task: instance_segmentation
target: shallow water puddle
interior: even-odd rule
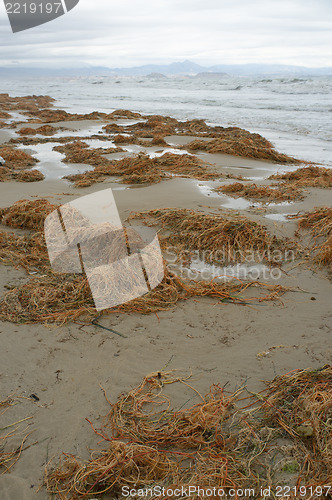
[[[221,204],[222,207],[227,208],[238,210],[244,210],[253,207],[259,208],[266,207],[274,207],[289,206],[294,204],[294,202],[286,201],[277,203],[275,202],[268,203],[260,202],[256,202],[250,201],[242,197],[235,198],[229,197],[225,197],[228,198],[226,203]]]
[[[148,156],[151,158],[155,158],[160,157],[167,153],[175,154],[180,155],[184,155],[188,154],[186,151],[177,149],[175,148],[167,148],[167,149],[150,152],[147,151]]]
[[[88,139],[83,141],[90,146],[89,147],[94,149],[97,148],[104,148],[102,149],[112,148],[116,149],[117,147],[112,140],[107,141],[96,139]]]
[[[275,202],[268,203],[264,202],[256,202],[247,199],[243,197],[234,197],[228,196],[223,193],[218,193],[214,191],[214,187],[220,185],[220,181],[214,181],[202,182],[194,183],[202,195],[212,198],[218,198],[224,201],[220,206],[226,208],[234,210],[245,210],[251,207],[257,207],[255,208],[266,207],[272,207],[289,206],[295,203],[292,201],[286,201],[277,203]]]
[[[294,213],[286,213],[282,214],[276,213],[272,213],[274,214],[266,214],[264,217],[274,221],[283,222],[290,222],[290,220],[288,217],[288,215],[294,215]]]
[[[64,154],[52,149],[56,146],[61,146],[61,143],[41,143],[39,144],[35,144],[31,146],[31,152],[32,156],[39,160],[40,163],[47,162],[60,162],[65,156]],[[20,149],[26,149],[26,146],[19,146]],[[63,167],[66,165],[62,164],[61,166]]]
[[[39,170],[45,177],[45,179],[59,179],[66,175],[70,175],[82,172],[82,168],[85,172],[94,168],[85,164],[77,164],[63,163],[62,160],[65,156],[64,154],[53,150],[54,146],[62,145],[59,143],[40,143],[42,144],[33,145],[30,150],[32,156],[40,161],[33,170]],[[19,145],[18,149],[26,150],[27,146]]]
[[[243,210],[247,209],[251,207],[258,207],[262,205],[263,204],[251,202],[246,199],[242,197],[235,198],[224,196],[227,200],[226,202],[221,204],[221,207],[227,208],[235,210]]]
[[[224,194],[217,193],[212,187],[220,185],[220,181],[214,182],[210,181],[202,184],[202,182],[196,183],[196,187],[199,189],[200,193],[207,197],[223,199],[225,201],[219,206],[236,210],[244,210],[249,208],[252,206],[259,206],[262,204],[251,202],[242,197],[236,198],[230,197]]]
[[[143,123],[147,121],[145,120],[136,120],[124,119],[122,120],[116,120],[115,123],[116,124],[123,127],[135,125],[139,123]]]
[[[18,112],[8,111],[8,112],[11,116],[12,117],[6,120],[8,123],[21,122],[28,122],[28,121],[31,117],[22,114]]]
[[[83,127],[77,130],[68,128],[67,130],[60,131],[56,133],[51,137],[55,138],[60,138],[70,136],[77,137],[81,137],[90,136],[98,134],[104,134],[104,131],[102,129],[105,123],[101,123],[96,125],[91,125],[87,127]],[[44,137],[42,136],[38,136],[38,135],[35,137]]]
[[[211,182],[204,183],[200,182],[199,183],[195,182],[196,186],[202,195],[215,198],[220,198],[220,195],[216,192],[214,191],[213,187],[213,181]],[[219,181],[215,183],[214,184],[216,187],[221,184],[220,183]]]

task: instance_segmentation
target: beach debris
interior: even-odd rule
[[[100,328],[115,334],[124,338],[127,338],[127,336],[121,333],[116,331],[116,330],[106,327],[97,323],[97,321],[99,318],[99,317],[92,320],[91,323],[94,326],[96,326]]]
[[[269,233],[265,227],[256,222],[244,217],[236,215],[228,215],[202,212],[185,209],[166,208],[130,214],[129,220],[140,219],[144,224],[161,227],[161,243],[165,249],[170,248],[176,248],[178,255],[188,255],[188,251],[197,252],[206,262],[219,264],[245,262],[247,258],[256,259],[260,262],[264,261],[278,265],[281,265],[284,259],[279,257],[283,254],[286,258],[287,251],[293,251],[297,254],[297,244],[288,239],[282,239]],[[167,232],[171,233],[163,236]]]
[[[36,394],[32,394],[28,397],[31,399],[35,402],[41,401],[40,400],[40,399]]]
[[[120,110],[110,113],[106,113],[95,111],[90,113],[82,114],[70,113],[60,109],[43,109],[36,108],[26,111],[25,114],[37,120],[37,122],[51,123],[58,122],[69,121],[98,120],[102,121],[109,120],[114,120],[120,118],[141,118],[142,115],[128,111],[124,110]],[[46,106],[43,108],[47,108],[50,106]]]
[[[285,433],[292,438],[305,467],[302,471],[302,481],[307,478],[307,483],[314,487],[332,483],[332,435],[331,430],[332,408],[332,365],[326,365],[319,369],[295,370],[285,375],[277,377],[271,382],[267,384],[267,393],[262,408],[266,416],[268,423],[278,427]]]
[[[78,137],[69,135],[68,136],[58,137],[47,136],[45,137],[38,137],[24,136],[16,138],[11,138],[8,143],[10,145],[14,145],[19,144],[28,146],[41,144],[56,143],[64,144],[77,142],[78,140],[82,142],[95,139],[99,141],[110,141],[110,137],[106,135],[98,134],[93,134],[91,135],[83,136],[78,139]],[[109,154],[111,152],[123,152],[125,151],[118,147],[112,148],[95,148],[96,150],[101,149],[106,150],[105,154]],[[62,126],[61,129],[65,129]],[[84,146],[88,148],[88,145]]]
[[[275,174],[270,177],[270,179],[283,181],[292,187],[314,187],[327,188],[332,187],[332,169],[310,165],[305,167],[298,169],[292,172],[281,174]]]
[[[222,153],[251,158],[266,160],[285,164],[302,162],[287,155],[278,153],[270,142],[258,134],[251,133],[238,127],[208,126],[204,120],[199,119],[180,121],[168,116],[154,115],[146,116],[127,110],[117,110],[111,113],[94,112],[86,114],[72,114],[64,110],[54,109],[49,109],[53,104],[54,100],[47,96],[28,96],[24,98],[10,98],[8,94],[0,94],[0,104],[6,104],[1,108],[5,110],[16,109],[25,110],[24,113],[30,117],[30,122],[50,124],[48,123],[85,120],[115,121],[119,119],[134,119],[139,121],[133,124],[120,126],[116,123],[106,124],[104,129],[107,133],[118,134],[114,141],[118,143],[136,143],[141,144],[141,138],[151,139],[154,144],[166,145],[165,136],[170,135],[185,135],[194,136],[199,138],[182,147],[191,151],[206,151],[212,153]]]
[[[24,169],[33,166],[39,161],[33,157],[29,154],[23,151],[10,146],[2,146],[0,149],[0,154],[3,158],[7,167],[15,170]]]
[[[25,284],[17,286],[6,292],[0,301],[0,319],[4,321],[10,321],[14,323],[38,323],[63,325],[68,322],[76,321],[80,316],[84,316],[87,321],[96,318],[99,314],[95,308],[93,299],[86,276],[55,273],[44,267],[42,276],[34,275]],[[211,281],[186,281],[181,279],[166,268],[164,278],[160,285],[145,295],[122,305],[107,309],[102,313],[126,313],[149,314],[169,310],[175,307],[180,301],[195,297],[210,297],[216,299],[219,304],[233,303],[241,305],[267,301],[277,301],[291,288],[280,285],[262,283],[258,281],[246,281],[236,280],[218,283]],[[15,265],[20,265],[23,259],[23,264],[28,265],[34,261],[34,257],[22,259],[21,254],[17,252]],[[259,293],[246,298],[242,294],[250,289],[254,289]],[[0,257],[3,264],[5,260],[13,265],[13,257]],[[47,258],[44,254],[40,260],[40,265],[44,266]],[[35,259],[36,269],[38,264]]]
[[[312,211],[303,213],[303,212],[293,215],[289,215],[288,218],[298,220],[298,236],[300,230],[308,230],[312,234],[313,242],[309,257],[318,265],[327,267],[330,275],[332,276],[332,208],[328,207],[317,207]]]
[[[0,119],[2,120],[11,118],[11,115],[9,113],[2,111],[0,111]]]
[[[28,421],[32,419],[32,417],[27,417],[15,422],[7,424],[0,423],[0,476],[11,472],[11,470],[20,458],[22,453],[24,450],[24,445],[28,438],[31,432],[27,433],[27,427],[23,425]],[[18,404],[18,400],[12,394],[0,402],[0,417],[2,421],[5,413],[10,410],[10,408]],[[20,439],[20,443],[18,446],[17,444],[18,437]],[[18,436],[25,436],[22,438]]]
[[[68,163],[86,163],[93,166],[102,165],[109,165],[110,161],[100,154],[100,150],[98,151],[89,148],[88,144],[80,140],[74,142],[65,144],[60,146],[55,146],[53,149],[66,155],[62,161]]]
[[[182,485],[197,484],[203,489],[212,486],[227,489],[233,486],[243,487],[251,482],[258,486],[258,478],[254,471],[254,463],[250,474],[243,460],[238,460],[253,433],[245,423],[235,417],[234,405],[238,395],[227,395],[220,385],[214,385],[206,396],[201,396],[201,402],[188,409],[173,411],[164,389],[175,383],[188,383],[188,377],[176,376],[172,373],[160,371],[146,376],[139,386],[120,396],[117,402],[111,405],[111,409],[100,431],[93,428],[104,440],[105,449],[100,452],[94,452],[86,463],[71,454],[63,454],[59,465],[48,464],[45,470],[45,485],[48,493],[61,493],[63,499],[78,499],[90,494],[98,498],[107,493],[114,497],[121,495],[122,487],[131,485],[141,491],[146,487],[165,486],[174,489]],[[239,426],[239,440],[232,432]],[[248,451],[247,467],[250,458],[254,459],[254,454]],[[161,498],[173,498],[164,494]],[[189,498],[198,498],[193,493]]]
[[[47,199],[43,199],[30,200],[24,199],[16,202],[8,208],[0,208],[0,223],[15,228],[42,230],[44,226],[44,221],[48,215],[59,207],[59,205],[51,204]]]
[[[14,177],[17,181],[22,182],[36,182],[44,180],[45,177],[43,173],[37,170],[26,170],[20,172]]]
[[[154,140],[157,136],[159,141],[165,140],[165,136],[177,136],[182,135],[199,137],[198,138],[181,147],[190,151],[205,151],[211,153],[221,153],[250,158],[265,160],[283,164],[292,163],[302,163],[302,161],[293,158],[287,155],[279,153],[275,150],[271,142],[258,134],[251,133],[238,127],[208,126],[204,120],[195,120],[179,121],[172,117],[157,115],[152,115],[132,125],[123,126],[122,132],[132,137],[127,139],[128,142],[135,141],[139,145],[141,137]],[[113,133],[111,126],[107,130]]]
[[[0,93],[0,109],[8,111],[19,111],[23,110],[28,111],[36,111],[42,108],[48,108],[52,106],[55,100],[49,96],[34,96],[12,97],[6,93]]]
[[[135,138],[129,135],[117,134],[119,135],[115,135],[112,139],[115,144],[133,144],[139,142]]]
[[[48,493],[57,495],[59,499],[74,500],[91,496],[102,498],[106,493],[116,499],[123,492],[134,488],[138,496],[148,495],[152,500],[176,498],[175,493],[177,489],[199,486],[201,492],[205,490],[211,498],[220,498],[232,491],[273,491],[280,482],[280,474],[285,471],[289,474],[287,484],[293,484],[305,488],[321,488],[331,483],[331,434],[328,427],[331,417],[332,367],[328,365],[318,370],[295,370],[289,374],[277,377],[271,382],[267,382],[267,390],[248,398],[248,406],[243,408],[243,389],[230,394],[219,384],[212,385],[209,392],[203,396],[188,382],[190,377],[170,372],[159,371],[147,375],[138,386],[120,395],[115,403],[108,402],[111,408],[98,430],[88,418],[87,421],[103,446],[102,451],[92,451],[89,459],[85,461],[70,453],[63,453],[57,466],[52,460],[45,468],[44,483]],[[189,408],[174,410],[166,390],[174,383],[191,388],[200,401]],[[192,488],[189,499],[201,499],[202,495],[197,488]],[[157,485],[163,492],[158,494]]]
[[[0,263],[23,267],[31,277],[27,282],[8,291],[0,300],[0,319],[8,321],[24,323],[52,323],[61,324],[76,320],[84,314],[90,320],[98,316],[91,293],[86,275],[80,274],[65,274],[52,271],[43,232],[44,219],[58,207],[50,203],[45,199],[32,200],[21,200],[8,208],[0,209],[0,220],[4,225],[24,229],[35,229],[34,233],[22,236],[6,232],[0,232]],[[211,281],[197,281],[183,280],[169,270],[165,261],[165,276],[159,286],[143,296],[121,305],[107,310],[103,313],[132,312],[142,314],[149,314],[175,307],[179,301],[195,297],[211,297],[221,304],[231,303],[242,304],[269,301],[279,301],[282,295],[291,289],[278,284],[268,284],[258,281],[242,281],[238,279],[223,282]],[[231,242],[236,230],[244,232],[238,243],[233,242],[233,249],[246,240],[245,235],[257,233],[249,248],[255,247],[264,249],[278,247],[284,244],[275,237],[268,234],[265,230],[255,223],[248,229],[244,220],[223,220],[224,228],[224,242]],[[202,248],[209,238],[198,232],[198,226],[202,228],[206,225],[207,236],[209,224],[213,228],[218,219],[198,219],[202,214],[193,215],[192,240],[187,234],[189,249],[201,240]],[[219,226],[215,228],[215,244],[220,245],[216,238],[223,231],[219,219]],[[190,219],[190,211],[180,212],[180,216],[185,216],[184,227]],[[245,297],[243,294],[250,289],[259,292]],[[185,249],[184,239],[180,239],[178,243]],[[104,252],[108,249],[100,239]],[[209,230],[213,242],[213,231]]]
[[[42,126],[37,128],[27,127],[22,127],[18,132],[19,135],[35,135],[39,134],[40,135],[51,136],[58,132],[60,128],[60,130],[66,130],[62,127],[57,128],[49,125],[44,125]]]
[[[33,182],[40,181],[44,179],[44,175],[40,171],[36,170],[23,170],[18,171],[5,167],[0,167],[0,182],[10,181],[11,180],[15,180],[19,182]]]
[[[110,123],[102,127],[102,131],[103,130],[108,134],[122,134],[124,129],[123,128],[122,126],[118,125],[115,123]]]
[[[44,176],[41,172],[33,170],[26,170],[30,167],[34,165],[39,161],[29,154],[21,150],[19,150],[11,146],[2,146],[0,149],[1,156],[0,157],[0,182],[3,182],[11,180],[16,180],[20,182],[31,182],[43,180]]]
[[[288,185],[264,186],[258,186],[255,184],[245,184],[238,182],[234,183],[228,184],[215,188],[215,191],[229,194],[230,196],[247,198],[256,200],[260,200],[266,203],[276,202],[291,201],[298,199],[302,199],[304,196],[302,191],[293,187]]]
[[[155,134],[151,141],[151,145],[156,146],[169,147],[168,143],[166,142],[161,134]]]
[[[204,120],[195,120],[179,121],[172,117],[157,115],[151,115],[135,124],[123,127],[123,133],[127,134],[127,142],[134,142],[141,145],[141,138],[156,140],[155,137],[162,144],[166,136],[177,136],[181,135],[194,136],[198,138],[181,147],[191,152],[194,151],[205,151],[211,153],[221,153],[244,157],[270,161],[283,164],[294,163],[302,163],[301,161],[284,154],[278,153],[270,142],[260,135],[251,133],[238,127],[208,126]],[[107,129],[111,132],[111,128]]]
[[[76,162],[83,159],[90,164],[95,166],[94,170],[78,174],[66,176],[65,178],[75,183],[75,187],[85,187],[104,180],[109,176],[120,177],[122,183],[129,184],[158,183],[162,180],[170,179],[175,176],[194,178],[204,180],[211,180],[222,177],[222,174],[209,169],[213,166],[192,155],[179,155],[167,152],[160,156],[151,158],[145,153],[140,153],[133,157],[124,158],[120,160],[109,160],[91,150],[84,149],[84,145],[79,144],[77,151],[74,144],[72,149],[73,153],[69,156],[67,155],[64,161]],[[65,146],[59,146],[54,149],[64,151]]]
[[[275,163],[290,164],[302,163],[301,161],[282,153],[277,152],[269,141],[260,135],[235,127],[231,127],[221,132],[218,137],[209,141],[199,140],[195,140],[181,147],[191,152],[194,151],[204,151],[210,153],[220,153],[243,157],[270,161]]]
[[[309,229],[315,238],[326,237],[332,234],[332,208],[328,207],[317,207],[313,210],[308,212],[300,213],[293,215],[287,216],[291,219],[298,219],[298,225],[299,229]]]

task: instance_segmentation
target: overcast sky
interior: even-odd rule
[[[202,65],[249,63],[276,63],[309,66],[332,66],[332,0],[135,0],[81,0],[77,6],[65,15],[42,26],[14,34],[11,31],[4,5],[0,0],[0,65],[56,67],[95,65],[114,67],[126,67],[150,63],[167,63],[189,59]]]

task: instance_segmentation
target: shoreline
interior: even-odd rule
[[[268,380],[298,368],[318,368],[331,361],[330,293],[331,285],[325,270],[296,264],[282,275],[281,283],[307,292],[288,292],[279,303],[270,302],[247,306],[224,304],[207,297],[182,301],[173,309],[146,316],[133,313],[111,314],[103,317],[99,323],[129,336],[125,339],[91,325],[67,324],[57,329],[50,329],[45,326],[0,322],[0,332],[3,357],[0,364],[1,398],[14,393],[20,402],[6,412],[6,425],[32,415],[28,430],[34,431],[28,442],[31,446],[23,452],[12,473],[0,477],[0,487],[4,492],[4,499],[46,500],[46,490],[37,491],[47,461],[65,452],[88,458],[86,447],[96,448],[98,442],[85,418],[95,420],[107,411],[102,386],[113,402],[120,393],[136,385],[148,373],[161,370],[170,361],[168,368],[193,373],[196,389],[205,395],[212,383],[228,384],[230,391],[246,384],[253,393],[263,389],[262,380]],[[141,187],[124,184],[111,178],[84,188],[78,188],[61,179],[27,183],[10,181],[1,183],[1,208],[9,206],[20,199],[46,198],[52,203],[61,204],[112,186],[121,217],[126,218],[130,212],[174,207],[224,215],[239,213],[268,228],[271,233],[294,238],[296,221],[281,222],[266,218],[268,214],[306,212],[317,206],[331,205],[330,189],[306,188],[305,198],[290,205],[245,208],[226,208],[223,204],[231,197],[211,196],[211,191],[198,188],[199,183],[209,188],[214,181],[174,178]],[[211,163],[222,174],[250,172],[260,185],[270,182],[265,178],[277,170],[292,171],[299,167],[279,165],[221,154],[198,153],[197,157]],[[2,296],[8,286],[16,286],[27,280],[23,270],[1,265],[0,286]],[[186,389],[182,394],[174,393],[174,406],[180,406],[192,393]],[[0,130],[0,144],[9,139],[5,130]],[[165,135],[165,139],[173,148],[174,136]],[[76,123],[76,130],[85,131],[84,124]],[[31,393],[39,397],[38,401],[29,400]]]

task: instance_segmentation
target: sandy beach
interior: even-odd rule
[[[119,394],[137,385],[145,375],[165,369],[192,373],[191,384],[202,394],[207,393],[211,384],[219,383],[231,392],[245,385],[252,393],[264,390],[264,382],[295,369],[319,368],[332,362],[331,331],[331,284],[326,267],[313,265],[303,257],[284,266],[278,283],[291,289],[277,300],[246,305],[223,303],[212,297],[196,297],[181,301],[172,309],[155,314],[117,313],[104,314],[99,321],[101,325],[119,332],[123,337],[91,324],[68,323],[58,328],[41,324],[19,324],[6,321],[0,321],[0,400],[10,396],[16,403],[1,415],[1,428],[28,418],[10,429],[18,429],[10,443],[11,450],[20,446],[23,437],[27,436],[21,456],[8,474],[0,475],[0,500],[45,500],[50,497],[42,486],[45,465],[53,458],[56,463],[62,452],[88,459],[90,449],[97,449],[101,438],[92,432],[87,418],[97,425],[101,416],[106,415],[109,409],[103,390],[110,401],[115,401]],[[19,200],[44,198],[53,204],[64,204],[74,199],[111,187],[122,221],[131,213],[166,208],[195,210],[206,214],[241,215],[264,226],[270,234],[296,241],[297,219],[287,219],[285,215],[309,212],[316,207],[332,207],[331,190],[305,186],[303,198],[287,202],[266,204],[215,192],[214,187],[238,181],[226,176],[243,176],[243,182],[266,186],[272,184],[268,177],[274,173],[295,171],[300,165],[286,165],[226,154],[195,151],[197,159],[208,162],[223,179],[205,180],[175,176],[157,183],[129,184],[111,177],[87,187],[78,187],[60,176],[88,171],[87,164],[66,164],[43,159],[34,166],[46,176],[41,182],[18,182],[11,180],[1,183],[0,209],[9,207]],[[104,155],[109,160],[128,158],[141,151],[155,156],[189,143],[198,136],[167,134],[163,137],[168,147],[130,144],[124,152]],[[0,297],[10,289],[24,284],[29,277],[21,267],[2,265],[0,269]],[[69,128],[65,134],[85,137],[112,120],[49,122],[52,126]],[[189,387],[182,386],[180,390],[172,390],[172,405],[175,409],[190,399],[190,407],[200,399]],[[25,124],[18,124],[16,128],[0,129],[0,146],[7,144]],[[15,145],[34,156],[34,145]],[[24,234],[28,232],[2,225],[1,230]],[[131,120],[119,120],[111,122],[123,126]],[[303,245],[311,239],[306,234],[301,241]],[[42,125],[30,123],[33,128]]]

